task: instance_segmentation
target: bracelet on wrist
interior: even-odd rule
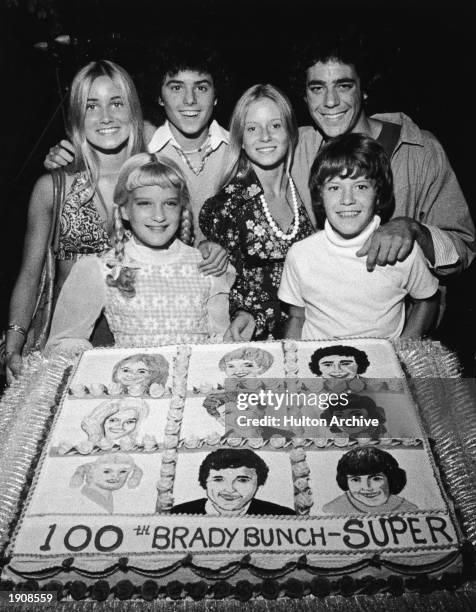
[[[12,323],[7,326],[7,331],[14,331],[22,335],[26,338],[27,334],[27,330],[20,326]]]

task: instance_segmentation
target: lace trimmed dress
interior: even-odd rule
[[[206,201],[200,213],[200,226],[207,239],[216,242],[225,248],[237,273],[237,279],[230,293],[230,313],[232,318],[237,309],[252,313],[256,323],[256,338],[265,338],[283,324],[283,316],[277,294],[281,279],[286,254],[292,244],[309,236],[314,232],[310,219],[303,205],[299,201],[299,231],[292,241],[284,241],[275,235],[265,216],[260,199],[263,190],[255,173],[251,171],[243,178],[236,178],[215,196]]]
[[[116,347],[142,347],[181,343],[197,343],[221,340],[229,324],[228,303],[228,293],[236,275],[231,269],[221,277],[210,277],[200,273],[197,266],[202,260],[199,251],[177,240],[166,250],[154,250],[137,244],[132,237],[125,245],[125,257],[121,266],[116,266],[113,250],[99,256],[84,257],[75,264],[63,288],[57,304],[47,347],[59,346],[68,348],[89,339],[96,319],[104,312],[114,337]],[[131,270],[134,277],[135,296],[131,297],[125,295],[116,288],[108,285],[106,281],[107,276],[117,276],[121,268]]]

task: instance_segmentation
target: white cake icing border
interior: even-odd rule
[[[172,438],[169,439],[169,446],[164,448],[164,453],[168,451],[167,456],[167,461],[164,462],[164,456],[162,454],[159,480],[157,483],[157,501],[156,508],[157,512],[166,512],[171,509],[174,503],[173,493],[173,489],[175,478],[176,466],[178,458],[178,449],[179,435],[183,418],[187,388],[188,372],[189,365],[192,348],[188,345],[183,346],[178,346],[174,364],[173,373],[172,395],[167,416],[166,432],[171,425],[178,426],[177,434]],[[168,470],[166,466],[170,466]]]
[[[440,510],[434,511],[427,509],[413,513],[411,514],[423,514],[430,512],[442,514],[446,516],[449,514],[454,528],[459,537],[461,536],[458,524],[455,520],[452,504],[450,503],[445,491],[441,484],[438,471],[434,462],[432,455],[428,450],[426,442],[422,442],[428,457],[441,494],[448,508],[448,512],[444,512]],[[23,511],[28,507],[30,499],[36,487],[38,478],[44,458],[47,455],[43,452],[35,474],[35,478],[30,489]],[[431,547],[437,550],[446,550],[450,549],[454,551],[454,547],[445,545],[443,546],[436,545]],[[270,551],[261,551],[255,554],[264,555],[282,555],[282,553]],[[360,551],[344,551],[346,552],[338,553],[346,556],[352,555],[365,554]],[[15,537],[18,532],[19,526],[21,523],[21,516],[15,530],[15,535],[12,539],[9,548],[13,547]],[[77,553],[77,556],[97,557],[99,553]],[[294,521],[299,520],[308,520],[304,517],[294,516],[285,518]],[[374,342],[378,339],[352,338],[346,338],[345,341],[350,340],[366,340]],[[178,437],[173,437],[175,438],[169,441],[175,443],[175,453],[178,449]],[[71,381],[79,364],[77,360],[74,370],[69,379]],[[404,552],[401,548],[394,552],[399,556]],[[50,441],[50,437],[54,428],[52,426],[48,434],[48,442]],[[286,552],[287,553],[283,556],[288,563],[290,553]],[[62,407],[64,400],[64,396],[67,391],[66,388],[59,408]],[[330,551],[323,551],[322,554],[337,554]],[[415,548],[409,548],[407,552],[415,552]],[[47,555],[40,555],[38,559],[45,559]],[[155,555],[158,553],[145,553],[146,556],[151,555]],[[59,558],[64,558],[64,555],[53,555]],[[419,419],[418,410],[415,409],[415,413]],[[295,553],[303,553],[302,549],[300,549]],[[59,409],[55,419],[55,423],[60,411]],[[200,556],[201,556],[207,553],[199,552]],[[329,339],[325,339],[325,343],[329,343]],[[134,512],[133,516],[141,516]],[[352,515],[346,514],[345,517],[349,517]],[[390,548],[385,550],[387,551],[391,552]],[[387,516],[382,514],[376,516]],[[138,556],[135,552],[134,557]],[[282,520],[284,517],[278,517]],[[245,552],[249,554],[249,551],[243,551]],[[194,515],[186,515],[190,517]],[[19,557],[19,555],[15,555],[15,557]],[[315,342],[314,340],[308,342]],[[177,554],[176,552],[170,554]],[[171,447],[173,449],[172,444]]]

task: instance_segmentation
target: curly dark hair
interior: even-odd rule
[[[339,487],[344,491],[348,491],[348,486],[347,477],[381,473],[385,474],[388,480],[390,494],[397,494],[401,492],[407,481],[405,470],[400,468],[396,459],[389,453],[373,446],[371,447],[357,447],[346,453],[341,458],[338,463],[337,468],[336,480]]]
[[[316,376],[320,376],[322,373],[319,366],[319,362],[322,358],[334,355],[349,357],[354,357],[358,367],[357,372],[359,375],[366,371],[370,364],[367,354],[363,351],[351,346],[337,345],[317,349],[312,355],[309,364],[309,368]]]
[[[300,42],[299,47],[294,52],[294,64],[290,74],[291,85],[295,94],[301,97],[305,94],[306,84],[306,71],[319,62],[324,63],[334,61],[353,66],[359,78],[362,92],[367,92],[373,84],[379,77],[375,65],[375,59],[370,47],[368,37],[362,35],[362,31],[356,31],[354,27],[350,26],[344,29],[340,27],[338,31],[332,30],[320,31],[318,35],[313,34],[310,38]]]
[[[322,227],[326,217],[322,195],[322,189],[327,180],[337,176],[353,178],[362,177],[374,181],[376,192],[375,214],[379,215],[384,223],[390,219],[395,207],[395,200],[393,186],[393,176],[389,158],[381,145],[371,137],[358,133],[347,133],[331,139],[321,148],[311,167],[309,182],[311,197],[318,224]]]
[[[158,96],[167,75],[174,75],[181,71],[188,70],[208,74],[212,77],[216,95],[222,94],[229,84],[229,77],[225,67],[226,63],[220,53],[216,49],[204,43],[204,41],[193,36],[181,37],[174,36],[163,41],[158,51],[158,62],[154,74]]]
[[[248,449],[218,449],[206,456],[199,468],[199,482],[202,488],[206,489],[206,483],[211,469],[218,470],[233,468],[245,467],[256,470],[258,487],[262,485],[266,482],[269,470],[268,466],[262,458],[254,452]]]

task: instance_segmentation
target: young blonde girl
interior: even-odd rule
[[[211,339],[221,340],[229,324],[228,307],[228,291],[234,280],[234,272],[230,271],[221,277],[210,277],[200,273],[197,267],[201,260],[199,251],[188,245],[193,241],[188,191],[184,177],[176,164],[167,158],[143,153],[132,157],[122,167],[114,193],[114,248],[99,256],[86,257],[76,263],[62,290],[57,304],[47,348],[86,348],[95,323],[99,316],[104,311],[117,346],[129,347],[154,346],[187,342],[205,342]]]

